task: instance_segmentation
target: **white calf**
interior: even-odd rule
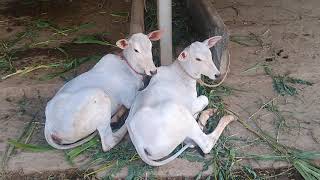
[[[215,144],[222,132],[229,122],[234,120],[234,116],[226,116],[221,119],[216,129],[211,133],[207,135],[203,133],[202,128],[197,124],[196,115],[208,105],[208,98],[204,96],[197,97],[196,86],[196,80],[205,75],[214,80],[220,75],[212,60],[212,56],[209,49],[221,39],[219,35],[202,42],[194,42],[181,53],[176,61],[171,65],[158,68],[158,74],[153,76],[147,88],[138,93],[129,113],[126,123],[130,137],[138,153],[144,162],[153,166],[159,166],[167,163],[171,161],[181,154],[186,148],[193,147],[195,143],[201,148],[204,153],[209,153]],[[187,144],[179,152],[164,160],[160,160],[168,156],[182,141]],[[213,112],[207,109],[200,117],[199,123],[204,124]]]
[[[151,49],[152,45],[150,41],[160,40],[161,31],[155,31],[145,35],[141,33],[132,35],[128,40],[124,39],[117,41],[116,45],[124,51],[119,55],[107,54],[89,71],[78,76],[63,86],[51,100],[47,104],[45,113],[46,117],[45,130],[45,138],[50,145],[58,149],[66,149],[75,147],[84,143],[92,138],[97,130],[101,138],[102,147],[105,152],[118,143],[126,133],[126,127],[124,126],[114,133],[112,131],[110,125],[111,117],[122,105],[129,109],[139,89],[144,87],[142,79],[144,74],[151,75],[156,74],[157,70],[153,62]]]

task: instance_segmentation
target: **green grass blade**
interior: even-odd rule
[[[67,156],[71,161],[75,158],[84,152],[88,149],[99,144],[100,143],[97,139],[93,139],[88,142],[78,147],[77,147],[66,153]]]
[[[114,12],[109,14],[112,16],[115,17],[120,17],[125,18],[129,17],[129,12]]]
[[[298,171],[304,179],[309,180],[319,180],[320,178],[320,173],[316,171],[319,171],[319,169],[317,169],[315,172],[314,170],[312,165],[304,161],[300,160],[294,160],[293,163],[294,166]],[[312,169],[309,168],[312,167]]]
[[[295,151],[294,156],[300,159],[306,159],[310,160],[319,159],[320,157],[320,152],[311,151],[307,151],[307,152],[302,151],[300,152],[296,152]]]
[[[110,43],[110,42],[98,40],[96,37],[92,36],[80,36],[82,37],[78,37],[75,41],[72,41],[77,44],[97,44],[107,46],[111,46],[115,47],[116,46]]]
[[[54,149],[50,146],[45,146],[29,144],[21,143],[15,140],[8,140],[8,144],[12,145],[17,148],[33,152],[44,152],[49,151]]]

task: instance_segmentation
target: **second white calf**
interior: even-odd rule
[[[197,114],[203,110],[208,104],[208,98],[204,96],[197,97],[196,86],[196,80],[204,75],[213,80],[219,77],[220,73],[212,61],[212,56],[209,49],[217,43],[221,38],[219,35],[208,39],[203,42],[194,42],[181,53],[176,61],[171,65],[158,68],[158,73],[151,80],[147,88],[140,92],[137,96],[130,110],[126,123],[130,137],[138,153],[143,161],[152,166],[159,166],[167,163],[178,157],[187,147],[193,147],[195,143],[201,148],[204,153],[209,153],[217,141],[223,130],[230,122],[234,120],[234,116],[226,116],[221,119],[216,129],[211,133],[207,135],[202,131],[203,125],[199,126],[196,120]],[[187,144],[178,152],[164,160],[160,160],[165,158],[179,145],[184,142]],[[207,111],[199,117],[201,124],[206,122],[212,112]]]

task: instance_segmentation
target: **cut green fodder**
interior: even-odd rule
[[[119,22],[123,23],[124,22],[128,22],[129,20],[130,15],[129,12],[114,12],[110,13],[110,16],[113,17],[113,22]]]
[[[265,132],[256,124],[258,128],[258,131],[256,131],[249,125],[240,119],[240,123],[247,129],[255,134],[262,142],[266,143],[274,150],[274,154],[270,156],[265,155],[263,160],[271,160],[284,161],[288,162],[296,168],[300,174],[304,177],[318,177],[318,173],[319,167],[311,163],[311,160],[319,159],[319,152],[306,152],[288,147],[279,143],[276,139],[272,137]],[[208,164],[212,165],[214,171],[213,176],[214,179],[222,178],[229,179],[238,179],[238,173],[233,170],[234,165],[241,159],[236,156],[242,156],[233,148],[224,141],[223,135],[219,140],[217,144],[210,154],[213,158],[210,158],[204,162],[204,169],[205,171]],[[216,124],[219,119],[226,114],[233,114],[240,118],[237,114],[229,110],[224,104],[222,98],[224,96],[231,95],[231,88],[227,88],[223,86],[215,89],[207,89],[203,87],[199,87],[198,90],[199,94],[205,94],[209,99],[209,106],[213,107],[217,109],[217,114],[215,114]],[[245,175],[241,178],[250,179],[264,179],[251,169],[243,166],[241,175]],[[263,105],[259,110],[265,108],[273,112],[277,113],[278,117],[284,119],[281,114],[277,106],[273,106],[276,104],[270,104],[273,100],[268,103]],[[296,164],[304,167],[299,169]],[[254,159],[258,159],[262,157],[255,156]],[[285,122],[281,121],[282,127]],[[210,118],[207,123],[210,124]],[[295,81],[302,82],[299,80],[295,80]],[[209,132],[212,132],[212,128]]]
[[[263,43],[260,38],[259,38],[255,35],[252,33],[248,34],[250,35],[230,35],[230,41],[234,42],[241,45],[249,47],[262,46]]]
[[[64,74],[72,70],[74,70],[74,74],[73,76],[74,78],[77,74],[75,70],[76,70],[76,68],[80,66],[80,65],[90,61],[95,61],[95,62],[99,61],[102,57],[103,56],[94,55],[96,56],[90,56],[78,58],[72,58],[63,63],[60,63],[58,67],[62,68],[63,70],[58,72],[49,74],[42,78],[40,79],[43,80],[48,80],[57,77],[63,77]]]
[[[32,39],[37,36],[37,33],[45,29],[50,29],[54,31],[53,36],[58,34],[66,36],[71,33],[84,29],[93,27],[95,25],[91,23],[81,24],[81,25],[68,28],[60,28],[45,20],[39,20],[31,22],[27,26],[27,30],[24,32],[17,35],[15,39],[7,42],[2,42],[0,58],[0,69],[5,75],[1,77],[3,80],[16,75],[24,75],[31,72],[36,70],[41,69],[62,68],[64,70],[57,73],[52,73],[40,79],[50,79],[63,74],[77,67],[81,64],[85,62],[96,58],[94,56],[79,58],[69,58],[69,55],[60,47],[56,48],[66,55],[66,59],[65,62],[60,63],[42,64],[29,66],[18,69],[15,68],[12,63],[16,58],[14,53],[18,50],[21,50],[21,48],[15,49],[14,46],[15,44],[25,38]],[[76,44],[96,44],[108,46],[115,46],[107,41],[100,40],[93,36],[87,35],[89,36],[81,36],[77,38],[74,42]],[[25,44],[25,48],[28,48],[36,46],[47,45],[52,42],[60,41],[51,37],[47,40],[42,42],[33,42],[30,44]]]
[[[298,94],[298,92],[297,88],[292,85],[303,85],[312,86],[314,83],[301,79],[297,78],[290,77],[290,76],[286,74],[284,75],[277,75],[273,72],[271,67],[268,65],[264,63],[258,63],[251,67],[249,68],[242,73],[246,73],[250,71],[255,70],[259,68],[263,68],[265,73],[272,78],[273,89],[279,94],[283,96],[288,95],[293,96]]]
[[[36,70],[41,69],[47,69],[57,67],[59,67],[59,64],[51,64],[47,65],[42,65],[27,67],[22,68],[24,69],[20,69],[16,70],[16,72],[6,75],[0,78],[3,80],[4,80],[13,76],[17,75],[21,75],[21,76]]]
[[[255,160],[256,159],[272,160],[285,161],[294,166],[301,175],[306,178],[317,179],[320,175],[320,171],[319,167],[312,163],[312,160],[319,159],[320,157],[320,152],[307,152],[303,151],[278,143],[276,139],[272,137],[260,128],[256,122],[257,131],[253,129],[253,127],[248,124],[240,118],[237,114],[232,111],[227,109],[227,112],[232,114],[238,117],[238,121],[248,130],[264,141],[272,148],[274,152],[274,156],[266,155],[259,156],[259,155],[254,156]]]
[[[40,19],[36,21],[35,21],[33,25],[37,28],[40,29],[49,29],[55,32],[51,35],[60,35],[67,36],[71,33],[76,32],[83,29],[87,29],[91,28],[95,26],[93,23],[87,23],[81,24],[77,26],[69,27],[65,27],[61,28],[47,20]]]
[[[1,77],[2,80],[4,80],[13,76],[18,75],[22,76],[34,71],[41,69],[53,69],[51,68],[58,69],[63,69],[60,71],[55,73],[51,73],[39,79],[42,80],[48,80],[56,77],[61,76],[66,73],[77,68],[78,67],[82,64],[91,61],[98,61],[103,56],[87,56],[89,57],[74,58],[66,60],[66,62],[57,63],[53,63],[46,65],[42,65],[30,66],[19,69],[14,72]]]
[[[48,65],[36,65],[28,67],[24,67],[18,70],[14,67],[12,62],[16,60],[17,58],[15,54],[17,51],[21,51],[27,49],[37,46],[46,46],[53,42],[60,42],[62,41],[54,37],[56,35],[60,35],[67,36],[71,33],[76,32],[80,30],[90,28],[95,25],[91,23],[80,24],[79,26],[68,27],[64,28],[60,28],[45,20],[35,20],[37,21],[25,22],[26,26],[26,31],[19,33],[17,33],[14,39],[6,41],[1,41],[0,58],[0,71],[3,75],[9,73],[8,76],[4,76],[3,79],[5,79],[11,76],[18,74],[23,74],[28,73],[37,69],[50,68],[52,67],[52,64]],[[35,42],[35,38],[38,37],[39,32],[49,29],[53,31],[53,35],[46,40],[39,42]],[[87,43],[93,43],[106,45],[110,45],[110,43],[106,42],[99,41],[93,42],[92,40]],[[22,40],[26,40],[22,47],[16,45]],[[79,41],[80,43],[84,41]]]
[[[266,104],[266,106],[264,108],[268,110],[268,111],[273,113],[275,117],[274,120],[276,128],[276,135],[275,139],[277,140],[278,143],[280,133],[283,128],[291,128],[294,126],[289,126],[286,121],[286,120],[282,114],[281,113],[278,106],[277,106],[275,101],[271,101],[270,103]]]
[[[36,116],[37,116],[39,112],[36,112],[31,120],[24,129],[20,136],[19,136],[17,140],[9,140],[9,142],[5,151],[2,157],[1,163],[1,167],[2,171],[6,166],[9,159],[14,152],[17,146],[19,148],[26,147],[29,145],[25,145],[28,144],[29,143],[33,134],[35,130],[37,125],[36,120]],[[30,146],[27,148],[32,148],[32,146]],[[34,146],[33,148],[35,148]]]
[[[290,77],[287,75],[275,75],[270,67],[265,65],[264,68],[265,73],[271,77],[273,81],[273,87],[276,92],[283,96],[285,95],[289,95],[291,96],[296,95],[298,94],[298,90],[294,87],[293,88],[292,84],[298,84],[311,86],[314,84],[308,81],[296,78]]]
[[[204,130],[204,132],[209,133],[207,132],[212,132],[217,125],[220,119],[225,115],[226,115],[225,110],[225,105],[223,101],[223,97],[225,97],[231,95],[233,91],[240,91],[238,90],[233,88],[225,85],[222,85],[216,88],[209,88],[202,86],[198,85],[200,86],[197,86],[197,91],[199,95],[204,95],[209,98],[208,99],[209,101],[208,108],[214,108],[216,109],[216,113],[211,117],[209,119]]]
[[[211,166],[213,169],[213,174],[207,178],[220,179],[246,179],[251,176],[249,172],[242,170],[240,174],[234,168],[235,165],[238,164],[236,157],[236,148],[232,147],[232,144],[230,144],[231,140],[235,140],[230,137],[226,137],[222,135],[215,146],[211,151],[209,155],[204,158],[197,154],[192,156],[191,160],[195,160],[198,162],[203,162],[203,170],[197,175],[196,179],[203,178],[203,172],[207,170]],[[231,95],[233,91],[241,91],[228,86],[223,85],[216,88],[209,88],[201,86],[197,86],[198,94],[207,96],[209,100],[208,108],[214,108],[218,111],[208,120],[206,126],[204,130],[205,133],[209,133],[213,131],[217,125],[220,119],[227,114],[226,107],[223,101],[223,97]],[[187,156],[183,154],[182,157],[189,159],[191,159]]]
[[[27,151],[34,152],[44,152],[55,149],[50,146],[44,146],[32,144],[21,143],[15,140],[8,140],[8,144],[9,144],[15,147],[16,148]]]
[[[97,37],[91,35],[87,35],[85,36],[81,36],[77,38],[75,38],[77,39],[73,41],[73,43],[80,44],[97,44],[107,46],[117,47],[111,43],[107,41],[103,41],[98,39]]]
[[[135,150],[134,146],[129,142],[123,142],[119,144],[107,152],[103,152],[101,148],[101,144],[99,139],[95,138],[87,143],[72,150],[66,152],[66,156],[71,163],[75,158],[84,153],[90,156],[91,161],[87,163],[81,167],[89,171],[93,166],[98,167],[97,169],[85,175],[87,176],[91,176],[97,173],[102,172],[106,172],[107,176],[106,175],[105,179],[114,179],[114,176],[121,171],[124,167],[128,167],[128,174],[127,179],[135,179],[145,177],[147,173],[148,178],[153,177],[152,167],[147,165],[141,161],[138,155]]]
[[[12,61],[16,59],[14,55],[14,51],[11,50],[12,43],[3,41],[1,43],[0,60],[0,71],[5,72],[11,72],[15,69],[14,68],[12,64]]]
[[[17,58],[15,55],[16,51],[20,49],[20,50],[27,47],[26,43],[23,48],[19,48],[15,47],[15,45],[24,39],[28,39],[33,42],[33,38],[37,36],[37,34],[34,30],[33,26],[29,25],[27,25],[26,30],[23,32],[17,33],[13,39],[11,40],[3,41],[1,42],[0,57],[0,71],[2,71],[1,73],[13,72],[16,70],[12,63],[12,61],[16,60]]]

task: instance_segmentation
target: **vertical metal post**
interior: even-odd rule
[[[172,57],[172,1],[170,0],[158,0],[158,21],[159,29],[163,30],[165,31],[163,35],[160,40],[160,51],[161,65],[167,65],[171,64],[173,60]]]

